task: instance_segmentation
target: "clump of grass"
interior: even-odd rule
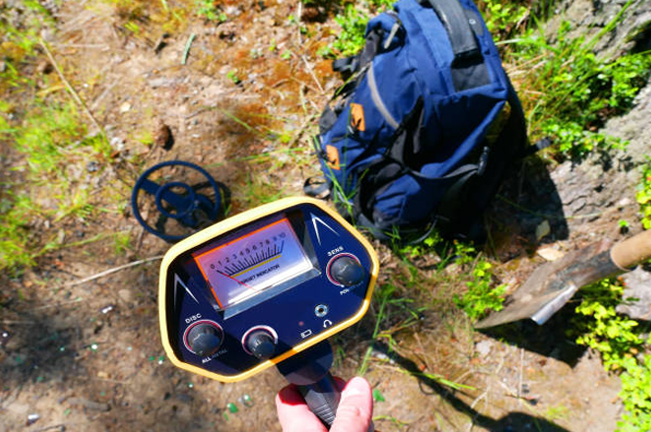
[[[527,72],[520,84],[520,95],[527,113],[533,138],[544,136],[553,137],[559,157],[581,159],[596,150],[607,151],[624,147],[627,143],[598,131],[608,118],[624,113],[631,108],[635,96],[646,83],[651,72],[651,57],[648,53],[626,54],[614,59],[597,56],[592,50],[604,32],[588,40],[584,36],[570,37],[571,26],[570,22],[563,22],[558,31],[555,42],[550,42],[540,30],[530,30],[505,49],[505,58]],[[612,22],[617,22],[619,15]]]
[[[0,200],[0,270],[14,273],[18,268],[32,266],[34,263],[34,256],[36,251],[31,248],[29,240],[30,234],[28,223],[30,216],[39,211],[27,195],[13,193],[10,189],[2,192]]]
[[[86,153],[87,148],[93,153],[108,156],[110,152],[110,147],[100,135],[87,136],[87,128],[82,122],[76,106],[73,102],[56,102],[35,101],[33,107],[26,114],[23,124],[8,133],[14,141],[14,147],[24,155],[29,168],[34,175],[51,174],[56,173],[61,175],[66,167],[70,162]]]
[[[31,66],[41,54],[36,49],[40,31],[49,21],[44,9],[28,1],[29,12],[19,28],[14,27],[7,21],[0,21],[0,29],[5,41],[0,47],[0,54],[5,60],[5,69],[0,74],[0,87],[7,92],[0,104],[0,141],[7,143],[9,153],[23,159],[2,175],[0,193],[0,270],[12,274],[19,273],[22,268],[33,265],[38,257],[49,251],[62,247],[65,236],[62,226],[74,219],[78,223],[82,223],[94,213],[95,209],[88,186],[81,181],[90,163],[94,173],[107,158],[111,150],[103,135],[89,134],[82,115],[59,84],[56,75],[44,76],[38,88],[30,74]],[[59,230],[54,235],[43,227],[53,225]],[[48,87],[47,91],[40,91],[43,85]]]

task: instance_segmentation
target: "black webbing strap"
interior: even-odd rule
[[[481,55],[479,46],[474,36],[474,34],[464,10],[458,0],[427,0],[437,14],[446,29],[448,33],[456,61],[461,61]]]
[[[342,74],[352,74],[359,69],[359,55],[352,56],[334,60],[332,66],[333,71],[338,72]]]
[[[430,5],[441,21],[447,33],[454,56],[451,66],[451,74],[456,92],[466,90],[489,84],[491,79],[476,37],[482,36],[484,32],[481,18],[472,10],[464,9],[458,0],[420,0],[422,4]]]

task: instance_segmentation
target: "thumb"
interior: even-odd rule
[[[355,377],[348,382],[342,393],[335,419],[329,432],[367,432],[371,423],[373,408],[372,394],[370,386],[366,379],[359,377]]]

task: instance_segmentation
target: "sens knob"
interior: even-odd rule
[[[245,341],[245,347],[248,352],[259,359],[266,360],[272,357],[276,348],[276,344],[274,336],[267,331],[260,329],[262,330],[257,330],[248,335]]]
[[[220,329],[209,323],[201,323],[192,327],[187,334],[187,342],[191,350],[196,354],[202,357],[210,356],[218,350],[222,341],[222,335]]]
[[[353,256],[343,255],[344,256],[336,257],[330,265],[329,271],[329,275],[335,282],[345,286],[353,286],[363,281],[365,276],[365,272],[362,266]]]

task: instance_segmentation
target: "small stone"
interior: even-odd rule
[[[475,350],[479,355],[481,357],[485,357],[489,354],[493,344],[493,342],[489,340],[484,340],[480,342],[478,342],[475,346]]]
[[[98,171],[99,169],[99,165],[97,161],[90,161],[86,166],[86,171],[89,173],[93,173]]]
[[[617,207],[620,208],[626,207],[632,203],[631,199],[627,198],[623,198],[617,202]]]
[[[158,120],[153,134],[154,138],[155,145],[159,146],[166,150],[170,150],[174,143],[174,139],[170,127],[163,122],[162,120]]]
[[[547,248],[542,248],[538,250],[537,251],[538,256],[539,255],[547,261],[554,261],[563,257],[565,254],[557,249],[553,247],[545,247]]]
[[[35,414],[29,414],[27,417],[27,421],[26,425],[29,426],[33,424],[40,419],[40,415],[33,413]]]
[[[133,292],[130,290],[125,288],[118,291],[118,295],[122,301],[123,300],[126,303],[130,303],[133,301],[134,297]]]
[[[125,143],[123,139],[119,137],[113,137],[110,142],[111,147],[115,149],[115,150],[119,152],[125,149]]]
[[[0,347],[4,346],[10,340],[11,336],[11,335],[8,331],[1,329],[0,330]]]
[[[37,68],[37,72],[41,74],[49,74],[54,70],[52,65],[49,61],[43,60],[38,64]]]
[[[66,234],[64,229],[59,229],[57,233],[57,238],[56,240],[58,244],[63,244],[65,240]]]
[[[125,102],[120,105],[119,110],[121,113],[125,113],[129,111],[131,109],[131,105],[129,102]]]

